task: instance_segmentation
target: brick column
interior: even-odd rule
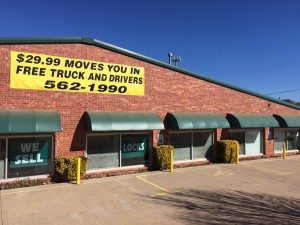
[[[215,135],[215,142],[220,141],[222,138],[222,129],[218,128],[217,130],[216,128]]]
[[[270,128],[264,128],[263,131],[264,143],[263,147],[264,147],[263,151],[264,155],[269,156],[273,156],[274,154],[274,129]]]
[[[222,140],[223,138],[224,140],[224,133],[226,129],[221,129],[219,128],[215,130],[214,133],[214,141],[215,145],[214,143],[213,154],[213,159],[216,160],[216,156],[217,152],[216,152],[217,150],[216,145],[217,147],[217,142]]]
[[[153,135],[152,144],[153,148],[155,145],[156,147],[158,143],[158,139],[160,131],[161,130],[153,130]]]

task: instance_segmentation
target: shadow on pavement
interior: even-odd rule
[[[155,197],[151,197],[150,201],[153,203],[166,205],[175,208],[176,214],[170,215],[173,219],[179,219],[185,224],[286,224],[293,225],[300,224],[300,200],[298,199],[262,194],[255,194],[238,191],[234,192],[230,191],[225,191],[215,192],[191,189],[186,191],[171,194],[161,195]]]

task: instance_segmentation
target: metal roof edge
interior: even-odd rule
[[[78,43],[91,45],[109,50],[118,53],[137,59],[159,66],[168,69],[188,75],[212,83],[231,89],[244,93],[257,97],[282,105],[295,109],[300,110],[300,106],[285,102],[245,89],[241,88],[219,81],[209,78],[203,75],[188,71],[189,70],[182,69],[168,64],[149,57],[143,55],[117,46],[88,37],[81,36],[83,37],[55,37],[21,38],[0,38],[0,44],[43,44],[66,43]]]
[[[21,38],[11,37],[6,37],[4,38],[0,38],[0,44],[45,44],[64,43],[84,43],[82,37],[40,37],[29,37],[25,38],[19,37]]]

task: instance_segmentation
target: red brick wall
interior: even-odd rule
[[[268,156],[270,156],[274,154],[274,138],[273,140],[274,135],[273,132],[274,132],[272,128],[264,128],[263,133],[265,139],[264,146],[264,154]]]
[[[222,129],[216,129],[215,137],[215,141],[219,141],[222,140]]]
[[[136,111],[155,112],[159,114],[163,119],[167,112],[187,112],[210,113],[218,113],[224,115],[228,113],[260,113],[271,114],[275,113],[294,114],[300,114],[299,110],[293,109],[246,94],[236,91],[157,66],[94,46],[78,44],[38,44],[34,45],[0,45],[0,100],[1,110],[6,109],[33,109],[56,110],[60,112],[62,121],[63,131],[56,134],[56,155],[82,154],[85,147],[85,125],[83,115],[85,111],[90,111],[94,110],[103,111]],[[145,67],[145,96],[127,96],[103,94],[73,93],[49,91],[36,91],[30,90],[10,89],[9,85],[10,63],[10,52],[12,50],[68,57],[130,65]]]

